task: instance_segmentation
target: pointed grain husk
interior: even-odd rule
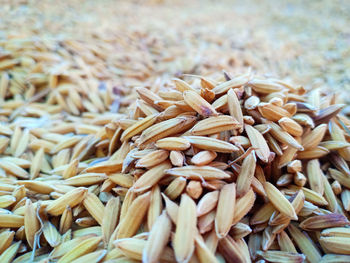
[[[304,191],[298,191],[289,199],[292,200],[291,203],[297,215],[300,212],[304,205],[305,200],[305,196],[303,192]],[[271,216],[269,223],[269,225],[273,226],[274,225],[289,224],[290,220],[290,219],[283,214],[279,214],[275,213]]]
[[[290,218],[296,220],[297,216],[293,207],[291,204],[284,196],[275,186],[268,182],[264,183],[264,188],[268,197],[270,201],[275,207],[278,211]]]
[[[14,163],[3,159],[0,162],[0,168],[1,168],[13,175],[19,178],[26,179],[29,177],[27,171],[22,168]]]
[[[295,158],[295,154],[296,154],[298,150],[295,148],[288,146],[288,147],[283,153],[280,157],[278,161],[278,168],[281,168],[285,166]]]
[[[3,154],[7,148],[9,143],[10,139],[4,136],[0,135],[0,153]],[[0,128],[1,129],[1,126]],[[1,134],[1,131],[0,132]]]
[[[307,175],[310,186],[313,191],[317,192],[322,195],[323,195],[324,192],[323,173],[321,169],[320,164],[318,159],[313,159],[315,160],[310,160],[307,164]]]
[[[50,258],[55,259],[61,257],[70,251],[71,251],[72,247],[75,247],[79,245],[83,241],[93,237],[96,237],[96,234],[89,234],[82,236],[78,237],[74,237],[73,239],[63,242],[61,244],[54,248],[50,254]]]
[[[186,90],[195,91],[195,89],[191,87],[188,83],[182,80],[177,78],[173,78],[172,81],[175,83],[176,89],[180,91],[181,92],[188,91]]]
[[[145,147],[147,144],[151,143],[168,136],[171,135],[179,133],[188,129],[193,125],[196,119],[197,118],[188,116],[190,117],[181,116],[183,117],[179,117],[164,121],[151,126],[150,127],[143,131],[140,137],[139,146],[141,148]]]
[[[144,249],[143,251],[142,258],[143,262],[147,262],[154,263],[158,262],[162,253],[168,242],[170,236],[171,226],[171,221],[164,210],[154,223],[151,230]]]
[[[236,145],[240,145],[246,149],[247,148],[250,146],[251,146],[250,140],[247,137],[243,136],[234,136],[230,138],[230,142]]]
[[[119,240],[118,240],[114,242],[115,246],[121,250],[124,255],[131,259],[137,260],[137,262],[142,260],[143,252],[145,248],[146,244],[147,241],[141,239],[133,238],[127,238]],[[175,258],[173,250],[168,247],[165,247],[162,254],[161,253],[159,262],[164,263],[171,263],[176,261]],[[124,260],[120,262],[125,262],[125,258]]]
[[[336,180],[342,185],[346,187],[350,188],[350,177],[349,177],[341,172],[335,169],[330,168],[328,171],[329,171],[329,175],[335,180]]]
[[[200,166],[202,165],[206,165],[210,163],[217,157],[217,153],[213,151],[201,151],[192,157],[191,162],[196,165]]]
[[[297,251],[292,241],[288,235],[285,231],[281,231],[277,236],[277,239],[280,249],[283,251],[294,253],[297,253]]]
[[[197,217],[199,217],[210,212],[211,211],[216,207],[219,197],[219,191],[213,191],[207,193],[202,197],[198,203],[197,208]]]
[[[328,204],[328,206],[327,206],[330,211],[335,213],[338,212],[339,212],[338,202],[334,192],[330,184],[325,176],[323,176],[322,181],[323,179],[324,191],[324,197],[326,200]],[[345,206],[344,207],[346,210]]]
[[[124,255],[120,249],[115,247],[114,248],[114,244],[113,246],[107,253],[104,258],[104,261],[114,260],[115,259],[123,257]]]
[[[233,225],[239,222],[250,210],[253,206],[256,198],[256,196],[253,190],[251,188],[245,195],[240,198],[239,198],[236,200],[234,217],[232,223]]]
[[[75,246],[70,248],[70,251],[68,252],[57,261],[60,263],[66,263],[71,262],[81,256],[94,251],[98,246],[102,239],[101,237],[91,237],[87,239],[83,241],[82,241]]]
[[[72,211],[69,205],[67,205],[61,217],[59,227],[59,232],[62,234],[66,233],[71,227],[73,220]]]
[[[239,222],[231,228],[230,232],[230,236],[232,236],[235,240],[243,238],[248,235],[252,232],[252,230],[249,226],[249,225],[242,223]]]
[[[91,235],[98,236],[102,236],[101,226],[88,226],[87,227],[80,229],[74,231],[73,234],[73,238],[78,237],[87,236],[93,234]]]
[[[117,239],[125,238],[133,236],[137,231],[141,224],[144,217],[145,216],[149,206],[150,200],[150,192],[148,192],[144,194],[137,197],[131,204],[131,205],[127,211],[124,218],[121,221],[118,226]]]
[[[312,240],[310,238],[305,232],[301,232],[295,225],[291,224],[288,226],[288,230],[293,239],[299,248],[303,253],[306,257],[307,260],[313,263],[318,263],[321,259],[321,254],[319,250]]]
[[[107,180],[110,180],[111,182],[120,186],[128,188],[132,187],[134,181],[134,177],[128,174],[118,173],[114,173],[109,175]]]
[[[96,165],[88,167],[85,171],[87,173],[107,173],[120,172],[122,169],[123,161],[121,160],[112,160],[112,156],[111,159],[107,161],[101,162]]]
[[[325,254],[322,258],[320,262],[321,263],[345,263],[350,261],[350,255],[331,254]]]
[[[114,197],[110,199],[109,199],[104,209],[104,215],[102,220],[101,229],[102,227],[103,240],[105,244],[106,245],[107,245],[111,237],[111,236],[117,225],[119,216],[120,208],[120,197]]]
[[[194,110],[201,115],[205,117],[212,116],[216,116],[217,114],[216,110],[214,109],[212,105],[211,105],[196,92],[191,90],[188,90],[183,92],[184,101]]]
[[[236,185],[237,184],[233,183],[232,184],[228,184],[224,186],[223,187],[220,191],[219,196],[216,213],[215,222],[215,227],[216,233],[219,238],[222,238],[226,236],[231,227],[232,222],[234,215],[235,208],[236,192]]]
[[[305,126],[309,126],[310,128],[314,128],[315,126],[313,119],[308,115],[303,113],[299,113],[295,115],[291,118],[301,125]]]
[[[224,93],[227,93],[228,90],[231,89],[237,88],[242,86],[248,82],[250,78],[249,73],[247,74],[241,75],[224,82],[221,83],[214,87],[213,90],[214,91],[216,95],[220,95]]]
[[[214,210],[198,218],[198,225],[199,233],[202,234],[206,233],[214,229],[215,229],[215,219],[216,213]]]
[[[22,155],[26,150],[28,146],[30,134],[29,133],[29,129],[24,129],[18,142],[17,145],[16,149],[13,155],[16,157],[18,157]]]
[[[83,199],[83,204],[86,209],[95,220],[101,225],[103,220],[104,214],[104,207],[102,203],[98,197],[95,194],[91,193],[87,193],[87,194],[84,200]]]
[[[346,211],[350,211],[350,191],[346,189],[344,189],[341,194],[341,199],[343,206]]]
[[[4,231],[0,233],[0,254],[2,254],[11,244],[14,238],[16,232],[8,230],[4,230]]]
[[[11,195],[2,195],[4,196],[0,196],[0,208],[6,208],[10,206],[16,202],[16,197],[15,197]]]
[[[320,110],[317,115],[313,118],[316,124],[323,123],[328,123],[330,119],[331,119],[339,113],[341,109],[346,105],[343,104],[335,104]]]
[[[149,168],[158,164],[168,159],[169,155],[169,152],[165,150],[155,150],[157,151],[153,151],[145,155],[138,160],[135,165],[136,168]]]
[[[254,79],[249,81],[249,85],[251,85],[254,91],[258,92],[259,93],[267,94],[275,92],[278,92],[284,89],[284,87],[283,86],[279,84],[269,80],[258,79]]]
[[[234,152],[239,151],[239,148],[238,148],[232,144],[224,141],[209,137],[195,136],[185,136],[186,139],[193,145],[200,149],[225,153],[230,153]]]
[[[336,154],[332,153],[330,155],[330,160],[333,165],[339,170],[346,175],[350,176],[350,171],[349,167],[347,163],[343,158]]]
[[[336,227],[340,227],[349,225],[349,222],[345,216],[340,214],[332,213],[331,214],[315,216],[310,217],[301,222],[299,226],[305,230],[309,231],[313,231],[327,228]]]
[[[207,246],[203,240],[202,237],[197,235],[195,239],[196,243],[196,254],[198,258],[199,262],[204,263],[209,261],[210,262],[217,263],[219,262],[217,258],[216,258],[214,254]]]
[[[246,194],[249,190],[255,173],[256,163],[255,151],[252,151],[243,161],[241,168],[241,170],[238,176],[236,184],[237,184],[237,197],[240,197]]]
[[[84,173],[86,174],[82,174],[75,176],[69,178],[64,181],[65,184],[73,186],[87,186],[100,183],[108,178],[104,173]]]
[[[276,233],[273,232],[273,228],[270,226],[269,226],[264,229],[262,237],[262,249],[265,251],[267,251],[272,245],[275,240],[276,236]]]
[[[178,213],[179,207],[176,203],[169,199],[166,195],[162,193],[162,196],[165,202],[166,208],[167,213],[170,218],[172,221],[172,222],[176,224],[178,216]]]
[[[184,193],[181,198],[176,225],[175,235],[174,236],[173,243],[176,260],[180,262],[188,262],[190,259],[194,251],[194,246],[195,236],[197,231],[196,229],[197,221],[196,210],[196,206],[193,200]]]
[[[187,182],[185,178],[181,177],[177,177],[170,183],[164,191],[164,195],[165,193],[170,199],[175,200],[178,196],[182,195],[180,194],[184,191]]]
[[[5,227],[14,228],[18,228],[24,225],[24,217],[20,215],[10,214],[0,214],[0,227],[2,227],[7,228]]]
[[[12,262],[12,261],[16,255],[18,250],[19,250],[21,243],[21,241],[20,241],[13,244],[9,247],[1,254],[0,258],[0,262],[8,263]]]
[[[305,200],[317,205],[321,206],[328,205],[328,203],[325,198],[318,193],[307,188],[303,187],[298,187],[293,185],[289,185],[288,188],[289,189],[295,192],[301,190],[302,190],[305,196]]]
[[[349,147],[350,147],[350,143],[346,142],[339,141],[333,140],[334,141],[330,140],[331,141],[323,141],[319,143],[319,146],[323,147],[329,150],[329,151],[334,150],[338,150],[343,149]]]
[[[303,151],[304,150],[303,146],[298,143],[290,134],[284,131],[276,124],[271,122],[270,124],[269,122],[269,126],[271,126],[271,128],[270,132],[273,137],[278,141],[279,141],[299,150],[299,151]]]
[[[329,124],[329,131],[331,136],[333,140],[345,143],[347,143],[346,139],[345,138],[343,130],[334,122],[336,121],[330,121]],[[338,149],[338,151],[339,155],[347,161],[350,161],[350,147],[346,147],[344,148]]]
[[[154,223],[160,215],[163,209],[162,197],[161,194],[160,189],[158,185],[156,185],[152,188],[151,193],[151,195],[150,206],[148,210],[147,217],[147,225],[150,230],[151,228]]]
[[[228,98],[227,94],[226,94],[222,96],[213,102],[212,105],[217,111],[226,112],[228,111]]]
[[[208,248],[211,252],[215,253],[215,252],[217,249],[218,244],[219,240],[215,232],[215,230],[213,230],[206,236],[205,241],[205,243]]]
[[[297,122],[289,117],[282,117],[278,122],[279,124],[282,128],[284,130],[293,136],[298,137],[302,136],[303,132],[303,127]]]
[[[243,126],[244,122],[243,119],[243,115],[240,103],[236,94],[234,90],[233,89],[229,89],[227,93],[228,108],[229,110],[230,115],[236,119],[241,126],[240,131],[241,133],[243,130]]]
[[[155,144],[156,147],[161,149],[168,150],[180,151],[187,150],[191,145],[189,141],[184,138],[178,137],[168,137],[166,138],[165,138],[158,140]]]
[[[350,237],[350,229],[347,227],[334,227],[336,228],[331,228],[325,229],[321,232],[321,236],[326,237],[333,237],[331,236],[340,237]]]
[[[314,148],[309,150],[305,150],[301,152],[298,152],[297,157],[299,159],[312,159],[321,158],[327,155],[329,152],[330,151],[325,148],[320,146],[318,146]]]
[[[258,209],[253,215],[250,219],[250,223],[251,225],[255,225],[264,223],[268,221],[272,215],[276,210],[274,206],[271,202],[267,202]]]
[[[35,234],[39,231],[40,227],[39,220],[37,219],[37,215],[36,210],[33,205],[33,204],[30,199],[27,199],[25,205],[24,225],[26,238],[28,243],[31,248],[34,248],[35,236]]]
[[[266,260],[272,262],[277,262],[294,263],[298,263],[305,262],[303,261],[307,258],[302,254],[295,253],[280,251],[258,251],[257,254]]]
[[[350,238],[348,237],[341,237],[335,236],[323,237],[321,236],[319,240],[320,244],[328,249],[326,250],[330,252],[332,253],[350,255]]]
[[[281,118],[286,117],[291,117],[291,114],[286,110],[279,106],[275,105],[271,103],[261,103],[258,105],[258,109],[261,115],[265,118],[272,121],[278,122]]]
[[[285,174],[281,176],[280,176],[276,183],[276,185],[282,187],[280,186],[285,186],[291,184],[289,183],[293,182],[293,180],[294,176],[295,175],[287,173],[289,174]]]
[[[261,248],[261,240],[262,238],[260,234],[254,233],[249,236],[248,245],[249,252],[252,260],[256,260],[257,256],[257,250],[258,252]]]
[[[267,162],[269,158],[270,150],[262,134],[253,127],[249,125],[245,125],[245,129],[247,133],[248,137],[253,148],[255,148],[256,154],[260,160],[261,159],[263,162]]]
[[[164,162],[159,164],[146,172],[137,180],[133,186],[134,191],[139,192],[143,192],[150,188],[158,182],[167,173],[167,169],[171,168],[171,164],[167,161]]]
[[[234,240],[229,236],[223,237],[225,238],[220,239],[218,248],[223,257],[225,258],[226,262],[235,263],[243,263],[250,262],[249,257],[248,260],[242,252],[240,247],[235,240]]]
[[[44,236],[46,240],[50,245],[51,247],[55,247],[61,243],[61,236],[54,225],[51,223],[47,221],[44,221],[42,229],[43,233]]]
[[[132,137],[143,132],[143,131],[151,126],[156,122],[158,114],[152,114],[143,119],[138,121],[134,124],[127,128],[122,134],[120,139],[121,141],[122,142],[126,141]]]
[[[89,253],[78,258],[72,261],[71,263],[77,263],[94,262],[99,262],[104,258],[107,253],[107,250],[100,250],[98,251]]]
[[[44,150],[45,149],[41,148],[35,153],[35,155],[33,159],[32,164],[30,168],[30,176],[32,180],[36,178],[38,176],[41,169],[42,161],[44,157]]]
[[[138,93],[139,97],[149,104],[157,108],[157,105],[153,103],[156,101],[162,100],[162,98],[160,97],[152,91],[146,88],[142,87],[138,87],[137,89],[136,87],[136,92]]]
[[[302,141],[302,145],[304,148],[304,150],[307,150],[315,148],[322,140],[324,136],[327,129],[327,125],[325,124],[321,124],[313,129],[310,133],[305,136],[303,136]]]
[[[134,189],[128,189],[124,198],[121,208],[120,216],[120,220],[122,220],[125,216],[132,202],[136,199],[137,195],[136,194],[133,190]]]
[[[230,175],[219,169],[209,166],[193,166],[189,165],[189,166],[182,167],[178,167],[166,170],[166,174],[175,176],[184,177],[188,179],[204,180],[219,179],[223,179],[230,178]]]
[[[300,216],[309,216],[314,213],[317,213],[319,211],[319,207],[311,203],[312,202],[305,201],[304,203],[304,207],[302,209],[299,213]]]
[[[198,136],[203,135],[207,135],[214,134],[225,131],[232,130],[236,129],[240,127],[240,125],[234,117],[223,115],[220,116],[207,118],[200,121],[190,130],[191,134]]]
[[[64,171],[62,175],[63,178],[65,179],[75,176],[78,172],[79,161],[76,159],[73,160],[67,165],[65,170]]]

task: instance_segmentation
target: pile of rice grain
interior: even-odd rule
[[[318,89],[308,92],[301,86],[296,86],[277,79],[261,78],[250,72],[235,76],[226,73],[218,78],[190,75],[163,84],[156,93],[144,87],[136,88],[138,97],[124,113],[99,113],[109,108],[114,93],[105,88],[93,91],[93,97],[77,86],[62,83],[50,92],[39,86],[41,81],[53,85],[57,79],[44,80],[44,75],[30,75],[36,86],[21,86],[20,77],[28,73],[14,70],[2,75],[0,89],[3,95],[0,131],[0,229],[0,262],[78,262],[304,262],[350,262],[350,237],[348,215],[350,208],[350,172],[348,165],[350,158],[350,120],[342,114],[341,98]],[[78,109],[77,116],[59,113],[63,109],[72,111],[72,104]],[[26,90],[24,98],[19,95],[22,89]]]

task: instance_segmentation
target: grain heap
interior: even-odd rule
[[[100,89],[82,95],[83,88],[75,92],[72,85],[65,86],[63,81],[53,77],[49,81],[54,88],[49,92],[39,88],[16,85],[16,76],[22,76],[11,64],[12,73],[2,75],[1,86],[4,102],[1,110],[0,143],[1,158],[0,199],[0,262],[24,262],[30,260],[45,262],[49,260],[60,262],[211,262],[302,262],[306,259],[311,262],[329,262],[350,261],[350,234],[347,226],[350,207],[350,171],[348,165],[350,158],[349,130],[350,120],[339,112],[344,107],[338,96],[324,93],[318,89],[307,92],[302,86],[295,86],[280,80],[257,77],[251,72],[236,76],[225,73],[223,77],[214,78],[191,75],[183,76],[188,82],[178,78],[152,89],[141,87],[136,89],[138,97],[124,113],[100,113],[111,106],[114,94],[112,90]],[[60,114],[61,107],[78,116]],[[40,87],[40,74],[35,85]],[[27,90],[22,98],[21,88]],[[72,104],[79,110],[72,112]]]

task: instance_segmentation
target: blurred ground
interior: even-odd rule
[[[104,59],[102,78],[111,78],[118,83],[129,85],[162,76],[185,73],[198,74],[207,74],[224,70],[232,72],[241,72],[249,67],[261,73],[282,77],[289,77],[301,84],[310,83],[315,86],[325,86],[334,89],[350,89],[350,1],[345,0],[329,1],[274,1],[270,0],[230,1],[114,1],[110,0],[94,1],[52,1],[14,1],[4,2],[0,11],[0,36],[4,50],[7,42],[15,39],[30,40],[34,43],[49,42],[53,49],[63,41],[74,40],[82,47],[86,46],[91,50],[108,49],[108,55]]]

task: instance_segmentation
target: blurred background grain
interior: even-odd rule
[[[45,0],[43,1],[4,1],[0,10],[0,37],[4,43],[10,39],[34,39],[39,42],[48,41],[76,40],[83,45],[94,46],[108,45],[111,54],[106,60],[107,69],[116,81],[125,81],[127,73],[136,70],[141,71],[130,79],[144,80],[156,76],[186,73],[197,74],[207,74],[223,69],[233,72],[241,72],[243,68],[251,67],[260,73],[281,77],[290,77],[299,83],[320,86],[326,86],[332,89],[350,89],[350,2],[345,0],[327,1],[274,1],[270,0],[226,1],[115,1],[108,0],[96,1],[57,1]],[[149,73],[141,75],[142,67],[148,67]]]

